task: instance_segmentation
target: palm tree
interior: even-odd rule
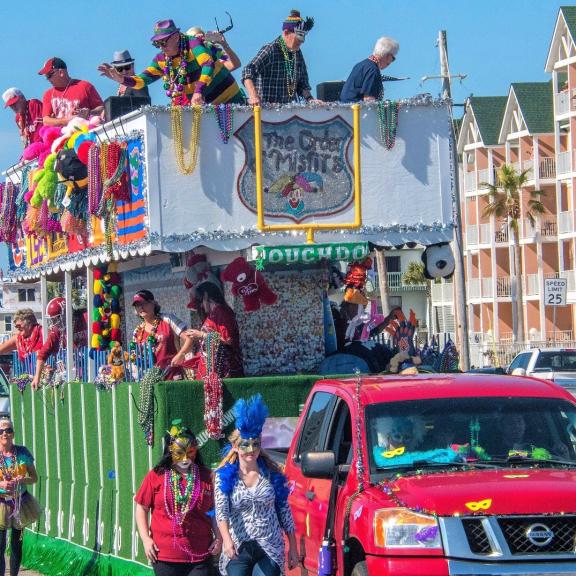
[[[426,321],[428,333],[428,337],[430,337],[432,332],[432,324],[431,320],[432,314],[431,291],[431,281],[425,277],[425,267],[423,262],[415,261],[410,261],[402,277],[402,284],[417,286],[426,285]]]
[[[493,216],[507,220],[512,242],[515,275],[515,310],[516,322],[514,335],[515,341],[525,341],[525,333],[523,307],[524,296],[523,291],[522,263],[519,239],[519,223],[522,216],[521,191],[529,179],[527,169],[518,173],[515,167],[504,163],[497,171],[497,184],[482,183],[481,186],[489,189],[490,201],[484,211],[484,216]],[[545,195],[545,191],[537,190],[528,190],[529,198],[524,215],[533,227],[537,216],[547,212],[542,200]]]

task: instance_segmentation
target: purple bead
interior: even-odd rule
[[[172,92],[169,90],[166,91],[166,96],[169,97],[173,96],[172,95]]]
[[[180,84],[177,87],[178,92],[183,92],[184,88],[184,86]]]

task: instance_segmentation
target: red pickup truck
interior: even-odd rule
[[[465,374],[437,375],[381,376],[319,381],[311,391],[288,453],[285,468],[291,490],[290,501],[296,523],[297,538],[303,561],[295,573],[329,575],[481,575],[576,574],[576,404],[570,394],[551,382],[522,377]]]

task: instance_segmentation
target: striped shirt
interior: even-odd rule
[[[187,82],[184,87],[184,92],[189,100],[194,93],[201,93],[206,103],[218,104],[223,103],[244,103],[244,98],[237,83],[231,74],[220,61],[214,61],[212,51],[196,38],[188,37],[188,44],[183,55],[187,63]],[[164,77],[164,70],[168,64],[165,54],[161,52],[155,56],[151,63],[144,71],[137,75],[124,77],[122,84],[131,88],[140,89]],[[182,56],[178,56],[171,59],[171,65],[174,70],[178,70]]]

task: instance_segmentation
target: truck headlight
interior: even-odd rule
[[[436,549],[442,550],[442,545],[438,523],[435,517],[414,512],[405,508],[389,508],[376,511],[374,515],[374,533],[375,545],[382,548],[392,548],[401,549],[405,548]]]

